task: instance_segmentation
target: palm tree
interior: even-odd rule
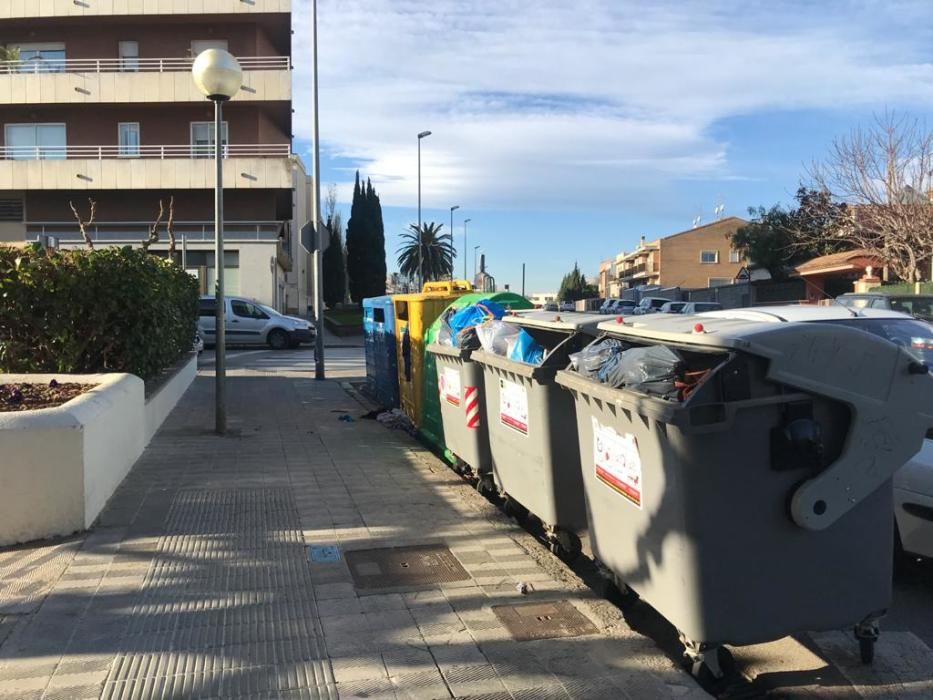
[[[403,244],[398,250],[397,262],[401,273],[408,277],[418,277],[419,261],[418,250],[420,241],[424,281],[449,279],[453,268],[452,235],[439,233],[444,224],[422,223],[420,234],[416,224],[409,225],[409,230],[402,234]]]

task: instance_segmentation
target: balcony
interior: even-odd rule
[[[0,148],[0,190],[199,189],[213,188],[215,182],[213,145],[149,145],[134,147],[124,147],[112,145],[88,146],[9,146]],[[289,144],[230,144],[223,147],[223,169],[225,189],[291,189],[293,185],[291,148]]]
[[[191,76],[192,57],[130,59],[112,58],[11,61],[0,62],[0,105],[203,102],[204,98],[195,86]],[[289,101],[291,97],[291,62],[288,56],[238,57],[243,70],[243,86],[235,101]]]
[[[287,232],[287,222],[273,221],[224,221],[224,240],[232,242],[272,242],[283,239]],[[103,245],[137,243],[147,238],[151,224],[146,222],[96,222],[85,227],[94,242]],[[62,244],[84,243],[83,238],[75,222],[28,222],[26,226],[27,240],[36,240],[38,236],[53,236]],[[214,243],[214,221],[179,221],[173,224],[178,247],[183,239],[190,243]],[[163,229],[161,236],[163,244],[168,242]]]
[[[0,20],[25,18],[133,15],[237,14],[291,13],[292,0],[79,0],[3,0],[0,4]]]

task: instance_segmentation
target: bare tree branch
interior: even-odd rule
[[[89,197],[89,218],[85,222],[77,210],[73,202],[69,201],[69,205],[78,223],[80,232],[89,250],[95,249],[93,240],[88,232],[86,227],[94,223],[96,216],[97,204],[95,200]]]
[[[159,242],[159,229],[164,213],[164,205],[162,200],[159,200],[159,210],[158,215],[154,223],[150,226],[147,239],[142,242],[142,249],[147,252],[148,252],[151,245]]]
[[[170,198],[169,207],[169,214],[166,226],[166,230],[169,242],[168,253],[169,260],[174,260],[176,249],[176,240],[174,232],[174,219],[175,215],[174,200],[173,194]]]

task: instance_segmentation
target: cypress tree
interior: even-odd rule
[[[357,170],[350,216],[347,224],[346,243],[347,256],[346,261],[346,266],[350,295],[353,301],[359,303],[366,296],[364,292],[366,240],[365,229],[365,203],[360,182],[359,172]]]

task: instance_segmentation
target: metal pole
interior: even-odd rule
[[[472,219],[464,219],[464,245],[463,249],[464,269],[464,280],[468,280],[468,270],[467,268],[468,262],[467,253],[468,255],[467,236],[467,225]]]
[[[215,99],[215,119],[214,146],[216,173],[215,192],[215,302],[216,306],[215,327],[215,432],[219,435],[224,435],[226,430],[225,371],[225,310],[224,275],[223,209],[222,134],[222,100]]]
[[[521,294],[523,298],[525,295],[525,281],[526,265],[524,262],[522,265],[522,290]]]
[[[454,256],[454,252],[453,225],[454,227],[453,220],[454,212],[455,208],[451,206],[450,213],[450,223],[451,245],[451,266],[450,279],[452,283],[454,280],[454,266],[453,262]]]
[[[313,0],[312,7],[313,35],[313,74],[312,81],[313,103],[313,136],[314,140],[313,159],[312,206],[313,210],[315,243],[313,255],[314,285],[314,311],[316,328],[315,337],[315,379],[325,380],[323,305],[323,263],[321,250],[323,241],[323,236],[321,231],[320,176],[319,97],[318,74],[318,39],[317,0]]]
[[[182,265],[183,269],[187,270],[187,235],[182,233]]]
[[[421,142],[422,138],[419,134],[418,139],[418,181],[417,185],[418,189],[418,229],[417,233],[418,253],[418,272],[419,286],[418,291],[420,292],[423,287],[423,276],[422,241],[422,222],[421,199]]]

